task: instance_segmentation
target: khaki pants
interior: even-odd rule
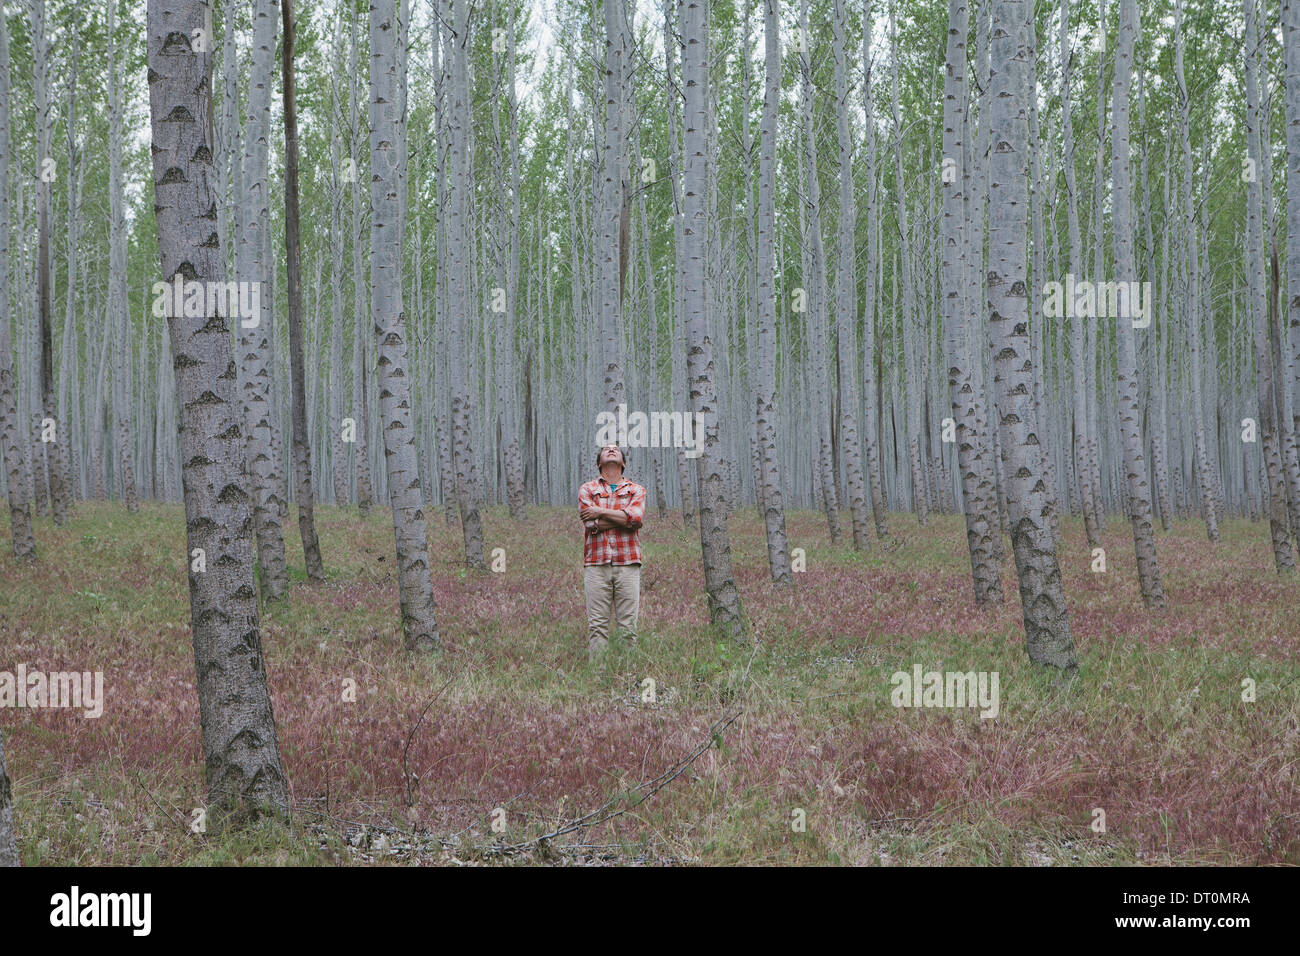
[[[607,564],[603,565],[589,565],[584,567],[584,585],[589,627],[588,653],[592,655],[608,647],[611,618],[629,634],[630,643],[636,644],[636,625],[639,603],[641,565],[618,566]]]

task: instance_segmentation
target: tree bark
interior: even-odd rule
[[[267,601],[277,600],[285,596],[288,582],[281,514],[284,504],[279,495],[279,463],[274,436],[280,429],[271,386],[275,368],[270,356],[274,310],[269,281],[270,261],[265,252],[264,224],[268,221],[270,98],[278,15],[277,0],[255,0],[252,61],[245,134],[236,266],[239,280],[259,290],[259,316],[240,316],[237,335],[241,392],[246,421],[247,457],[253,481],[255,522],[262,593]]]
[[[1143,599],[1148,607],[1158,608],[1165,606],[1154,537],[1149,480],[1142,433],[1143,416],[1138,378],[1135,333],[1131,316],[1118,316],[1116,320],[1119,418],[1123,449],[1129,515],[1133,529],[1140,587]],[[1137,18],[1136,0],[1120,0],[1120,25],[1115,69],[1112,123],[1113,236],[1115,277],[1117,283],[1135,282],[1137,277],[1133,240],[1129,158],[1129,97]]]
[[[53,368],[52,319],[50,260],[50,198],[52,177],[46,175],[47,167],[53,173],[57,167],[45,165],[52,163],[47,74],[48,44],[45,31],[45,0],[31,0],[31,31],[34,62],[33,93],[36,116],[38,166],[37,189],[37,298],[39,329],[39,371],[43,422],[38,415],[36,438],[45,452],[45,469],[51,512],[57,525],[66,525],[69,502],[68,436],[66,423],[59,420]]]
[[[299,527],[308,577],[322,582],[325,578],[319,543],[314,524],[314,500],[310,437],[308,433],[304,362],[298,181],[298,142],[294,74],[294,17],[291,0],[281,0],[283,23],[283,98],[285,141],[285,232],[291,379],[293,463]]]
[[[1257,173],[1248,180],[1247,267],[1249,305],[1257,367],[1256,383],[1259,412],[1259,432],[1267,484],[1270,530],[1276,569],[1279,574],[1292,574],[1296,568],[1288,531],[1287,497],[1273,384],[1274,366],[1269,337],[1267,291],[1265,287],[1263,222],[1261,110],[1257,58],[1259,43],[1255,0],[1242,0],[1245,22],[1245,77],[1247,108],[1247,149]]]
[[[7,476],[7,488],[13,553],[17,558],[34,559],[36,555],[26,477],[28,469],[27,448],[23,436],[24,426],[19,414],[10,338],[11,295],[9,272],[10,217],[9,212],[10,104],[10,58],[6,18],[0,16],[0,449],[3,453]]]
[[[859,392],[857,379],[856,316],[856,212],[854,198],[851,131],[849,117],[847,67],[845,50],[847,25],[846,0],[833,0],[833,53],[836,83],[836,110],[840,195],[836,305],[837,363],[841,408],[839,425],[854,543],[856,550],[870,550],[870,538],[858,422]]]
[[[7,774],[3,737],[0,733],[0,868],[8,868],[20,866],[15,837],[11,781]],[[7,55],[3,67],[7,73]],[[7,100],[5,107],[7,113]]]
[[[472,167],[469,144],[470,91],[468,73],[470,16],[465,0],[454,0],[451,30],[448,36],[452,99],[448,111],[447,127],[450,189],[449,229],[451,308],[456,326],[452,336],[457,348],[466,350],[464,327],[470,316],[473,301],[472,284],[473,244],[471,240],[472,190]],[[459,355],[452,359],[452,405],[453,459],[467,566],[479,570],[487,568],[483,553],[483,533],[479,507],[479,479],[471,429],[472,409],[465,362]]]
[[[757,278],[758,368],[756,396],[756,428],[759,463],[758,478],[758,499],[763,513],[770,574],[774,585],[789,586],[793,581],[787,543],[782,485],[776,430],[776,295],[774,279],[776,146],[780,98],[781,62],[779,27],[779,0],[764,0],[766,71],[759,160],[759,191],[756,258]]]
[[[976,386],[971,375],[973,343],[982,343],[982,335],[971,336],[972,318],[962,306],[967,265],[964,202],[965,177],[948,174],[949,162],[964,163],[966,80],[967,60],[965,44],[970,24],[966,0],[949,0],[944,106],[942,191],[943,209],[940,224],[943,267],[943,318],[948,360],[948,381],[957,441],[958,462],[975,599],[979,606],[1001,602],[1002,593],[998,564],[993,555],[993,537],[997,533],[990,520],[995,511],[988,498],[993,491],[984,457],[988,454],[986,437],[980,432],[975,413]]]
[[[1287,244],[1286,248],[1287,294],[1285,317],[1288,325],[1292,378],[1290,382],[1291,396],[1292,433],[1300,443],[1300,0],[1282,0],[1281,10],[1283,27],[1287,173]],[[1300,526],[1292,528],[1293,535],[1300,545]]]
[[[1007,504],[1029,655],[1033,662],[1070,670],[1076,666],[1064,592],[1050,522],[1052,503],[1043,480],[1040,444],[1033,429],[1032,370],[1029,361],[1027,258],[1028,136],[1025,96],[1028,70],[1026,24],[1033,7],[1029,0],[995,0],[993,7],[989,116],[991,131],[990,196],[990,259],[987,276],[988,306],[994,349],[994,382],[1008,485]]]
[[[213,804],[255,813],[290,810],[287,784],[281,764],[261,642],[251,540],[253,519],[245,474],[230,325],[226,316],[209,314],[197,317],[168,315],[184,482],[191,619],[209,797]],[[155,206],[162,281],[223,282],[225,270],[216,230],[211,44],[199,52],[190,44],[197,31],[210,30],[210,10],[206,0],[148,0],[147,43]]]
[[[359,89],[363,81],[358,53],[355,11],[349,7],[349,44],[351,71],[349,113],[351,171],[351,208],[353,287],[353,323],[352,414],[354,429],[355,494],[359,512],[363,518],[368,515],[373,502],[373,489],[369,445],[369,401],[366,322],[365,318],[367,295],[364,242],[362,176],[362,143],[364,138],[359,113]]]
[[[704,449],[696,461],[700,501],[699,514],[702,554],[711,624],[737,640],[745,633],[740,596],[733,577],[727,520],[722,511],[723,468],[720,441],[713,347],[708,318],[708,296],[705,282],[708,164],[707,137],[709,82],[708,36],[704,0],[678,0],[682,23],[683,46],[682,67],[685,97],[684,120],[684,206],[683,243],[685,260],[683,295],[688,346],[688,370],[693,411],[705,424]]]
[[[377,375],[389,497],[393,514],[403,633],[407,650],[428,652],[440,648],[430,570],[423,494],[420,482],[407,355],[406,324],[402,284],[402,222],[398,213],[400,152],[398,127],[405,122],[397,109],[398,29],[395,0],[373,0],[370,9],[370,72],[371,246],[372,310],[377,350]]]
[[[814,128],[812,65],[810,57],[811,35],[808,0],[803,0],[801,11],[801,30],[805,41],[799,55],[800,87],[805,178],[804,191],[807,222],[804,242],[807,265],[803,278],[807,302],[806,320],[810,331],[814,397],[815,432],[818,450],[815,462],[815,474],[822,493],[822,507],[826,517],[831,544],[837,544],[841,536],[831,426],[832,410],[829,362],[828,328],[825,301],[825,256],[823,251],[818,163]]]

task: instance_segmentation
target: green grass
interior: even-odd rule
[[[1093,575],[1080,523],[1063,521],[1062,565],[1080,668],[1071,679],[1028,663],[1011,564],[1003,565],[1004,606],[988,612],[973,607],[960,518],[891,515],[891,541],[862,554],[827,541],[823,517],[808,511],[789,515],[791,546],[807,549],[808,569],[787,593],[771,589],[759,516],[750,510],[732,517],[733,562],[754,641],[728,643],[707,627],[698,537],[681,530],[679,515],[647,520],[639,644],[587,661],[574,511],[533,507],[520,528],[499,508],[486,512],[486,546],[507,549],[504,574],[465,571],[459,531],[430,510],[430,543],[443,653],[415,658],[402,651],[389,513],[317,508],[327,583],[307,583],[294,521],[285,522],[292,585],[287,599],[263,609],[262,628],[283,761],[293,789],[293,820],[191,832],[193,813],[204,805],[203,761],[189,636],[182,509],[148,504],[132,517],[114,503],[80,503],[65,529],[37,520],[38,562],[28,566],[0,557],[0,669],[103,670],[107,694],[104,717],[91,721],[64,712],[1,710],[24,864],[406,864],[448,860],[786,864],[967,864],[1300,863],[1300,683],[1295,680],[1297,584],[1272,574],[1265,526],[1229,521],[1217,547],[1189,520],[1158,539],[1170,610],[1150,614],[1140,605],[1126,525],[1114,517],[1105,539],[1109,572]],[[982,721],[974,710],[892,707],[890,676],[917,664],[928,670],[999,672],[1000,716]],[[741,714],[687,769],[648,798],[634,790],[674,765],[732,710]],[[618,816],[523,852],[503,854],[611,802]],[[490,827],[495,808],[505,808],[505,832]],[[357,684],[356,703],[342,700],[345,680]],[[1255,681],[1256,700],[1242,700],[1244,678]]]

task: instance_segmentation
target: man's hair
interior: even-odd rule
[[[627,457],[626,453],[622,447],[617,446],[622,460],[621,462],[623,473],[626,473],[627,465]],[[601,456],[606,446],[602,446],[597,452],[596,461],[595,463],[598,473],[601,467]]]

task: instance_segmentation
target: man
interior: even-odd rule
[[[628,631],[631,643],[635,644],[640,584],[641,560],[638,531],[643,522],[646,496],[645,488],[625,478],[626,456],[617,445],[606,445],[597,453],[596,464],[601,477],[583,484],[578,491],[580,514],[585,529],[584,550],[584,585],[589,627],[589,656],[593,657],[608,646],[611,617],[617,626]]]

